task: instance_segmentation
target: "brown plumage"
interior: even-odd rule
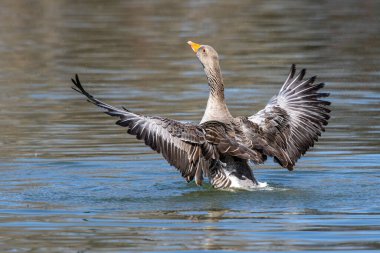
[[[76,87],[72,88],[87,97],[88,101],[104,109],[106,114],[119,118],[116,124],[128,128],[128,133],[145,142],[145,144],[162,155],[171,165],[177,168],[188,182],[194,180],[198,185],[202,184],[204,175],[209,177],[212,185],[217,188],[247,188],[256,186],[257,182],[248,164],[248,160],[258,163],[263,163],[269,155],[283,167],[292,170],[297,160],[317,141],[329,118],[330,110],[326,107],[331,103],[319,99],[329,95],[325,93],[318,93],[324,84],[314,84],[315,77],[303,81],[305,69],[295,76],[295,68],[293,64],[289,75],[277,96],[273,97],[264,109],[249,117],[232,117],[225,103],[224,96],[224,86],[217,53],[212,47],[189,42],[204,68],[210,88],[210,94],[205,113],[200,124],[183,123],[163,117],[138,115],[124,108],[120,109],[107,104],[95,98],[84,89],[79,80],[78,75],[72,81]]]

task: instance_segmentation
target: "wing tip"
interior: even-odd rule
[[[289,78],[293,78],[296,71],[296,64],[293,63],[291,66],[289,76]]]
[[[71,78],[72,83],[76,86],[74,87],[72,87],[72,89],[84,95],[88,96],[88,94],[83,87],[79,79],[79,77],[77,73],[76,73],[74,78]]]
[[[301,81],[305,75],[306,74],[306,70],[304,67],[299,73],[297,77],[298,80]]]

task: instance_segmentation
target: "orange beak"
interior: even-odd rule
[[[191,41],[188,41],[187,44],[189,44],[194,52],[196,53],[201,46],[200,44],[195,43]]]

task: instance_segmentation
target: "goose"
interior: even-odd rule
[[[115,124],[127,128],[127,133],[133,135],[155,151],[161,154],[169,164],[175,167],[188,182],[193,181],[200,186],[206,176],[213,188],[222,189],[248,189],[257,187],[259,183],[255,177],[249,162],[256,164],[262,164],[270,157],[281,166],[292,172],[298,159],[316,142],[328,123],[330,116],[330,102],[322,99],[329,96],[329,93],[318,92],[324,87],[324,83],[315,83],[316,75],[304,80],[305,68],[296,75],[296,66],[292,64],[288,76],[277,95],[271,98],[265,108],[250,116],[232,116],[225,102],[224,85],[218,54],[214,48],[208,45],[203,45],[188,41],[200,62],[206,75],[209,88],[209,95],[205,112],[199,124],[182,122],[159,116],[148,116],[132,112],[124,107],[118,108],[108,104],[96,98],[83,88],[77,73],[72,80],[74,85],[73,89],[86,97],[88,101],[103,109],[106,114],[118,118]]]

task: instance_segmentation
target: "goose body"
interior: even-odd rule
[[[331,103],[322,99],[330,94],[317,92],[324,87],[324,83],[314,84],[316,76],[304,80],[305,68],[296,75],[295,65],[291,66],[290,72],[278,94],[271,99],[264,109],[250,116],[233,117],[229,111],[225,101],[224,92],[224,85],[217,52],[210,46],[202,45],[189,41],[188,43],[192,48],[202,65],[206,75],[210,92],[205,111],[200,124],[184,123],[163,117],[153,116],[146,116],[134,113],[124,108],[119,108],[109,105],[94,97],[84,89],[77,75],[73,81],[74,85],[73,89],[87,97],[88,101],[104,109],[107,114],[118,118],[116,124],[128,128],[128,133],[134,135],[163,156],[170,164],[177,168],[188,182],[195,180],[197,185],[201,185],[204,177],[208,177],[214,188],[252,188],[258,185],[248,161],[258,164],[264,162],[268,156],[273,158],[280,166],[292,171],[296,162],[318,139],[328,122],[330,111],[328,107]]]

